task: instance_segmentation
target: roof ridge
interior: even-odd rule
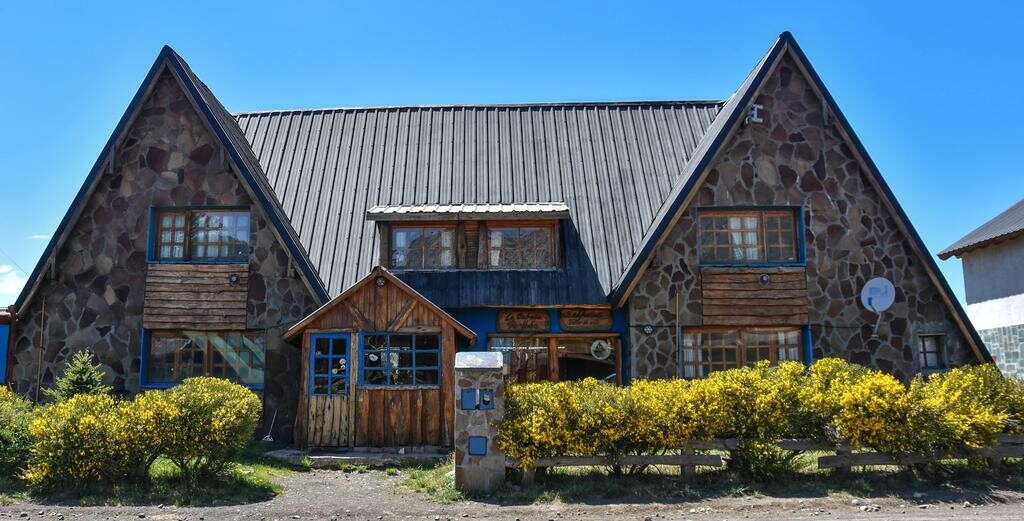
[[[428,104],[333,107],[290,109],[278,109],[231,112],[234,117],[267,114],[283,114],[383,110],[420,109],[439,109],[538,108],[571,107],[608,107],[631,106],[666,105],[707,105],[721,106],[726,102],[728,98],[721,100],[700,99],[690,100],[635,100],[613,101],[579,101],[555,102],[501,103],[460,104]]]

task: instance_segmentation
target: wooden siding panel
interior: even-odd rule
[[[806,270],[802,267],[740,267],[736,268],[702,268],[701,273],[703,324],[707,326],[751,326],[802,325],[807,323],[809,302],[806,283]],[[766,274],[768,281],[761,281]]]
[[[148,329],[177,329],[238,330],[245,329],[247,321],[248,264],[150,264],[147,271],[144,305],[143,326]],[[230,282],[231,275],[237,275],[239,280],[235,285]]]

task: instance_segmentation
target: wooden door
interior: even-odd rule
[[[351,355],[352,339],[349,333],[311,334],[310,341],[308,396],[307,442],[310,447],[327,448],[350,447],[352,443],[352,434],[354,430],[352,408],[352,381],[350,377],[353,370],[350,366],[354,360]]]

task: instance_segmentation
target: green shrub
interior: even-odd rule
[[[29,448],[29,426],[33,410],[32,404],[6,387],[0,386],[0,477],[9,477],[18,473],[28,454]]]
[[[81,394],[59,403],[43,407],[29,425],[32,439],[30,464],[23,474],[24,479],[32,486],[48,486],[61,483],[72,484],[97,482],[111,479],[116,463],[111,459],[115,456],[110,436],[110,423],[118,404],[109,395],[97,395]]]
[[[45,389],[44,394],[54,402],[61,402],[79,394],[108,394],[112,388],[103,384],[104,374],[99,364],[94,365],[95,358],[90,351],[79,351],[73,355],[66,365],[62,375],[58,377],[53,388]]]
[[[772,479],[793,469],[798,454],[778,448],[774,443],[777,439],[807,437],[822,429],[814,424],[815,416],[811,414],[801,396],[807,386],[807,374],[804,366],[796,362],[784,362],[776,367],[770,367],[766,361],[755,366],[716,372],[692,384],[696,387],[706,387],[712,397],[709,401],[723,407],[725,417],[718,431],[718,437],[739,438],[738,447],[731,451],[728,460],[729,468],[745,476],[763,480]]]
[[[260,419],[261,405],[259,397],[247,388],[222,379],[206,377],[188,378],[180,385],[166,391],[166,402],[154,398],[154,402],[159,402],[161,412],[154,416],[161,450],[182,472],[186,478],[193,481],[201,477],[211,477],[221,474],[230,460],[251,440]]]

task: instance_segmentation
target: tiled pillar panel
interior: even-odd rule
[[[496,445],[498,429],[503,417],[504,403],[503,356],[497,352],[461,352],[456,354],[455,367],[455,482],[458,489],[464,491],[491,491],[505,482],[505,456]]]

